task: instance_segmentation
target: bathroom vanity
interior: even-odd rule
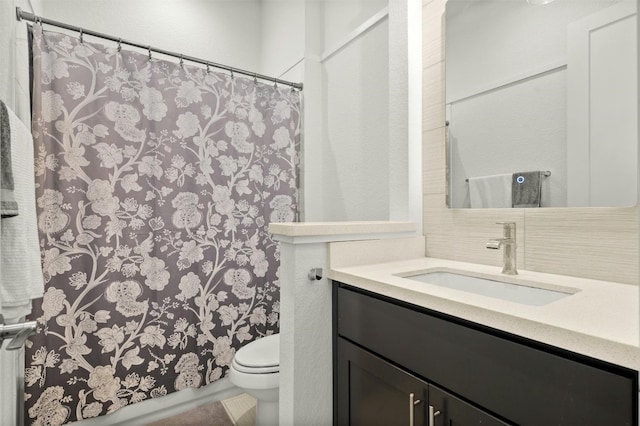
[[[339,425],[408,424],[435,426],[457,424],[464,425],[637,425],[637,372],[457,318],[369,292],[341,283],[334,282],[335,365],[334,370],[335,423]]]
[[[333,279],[334,371],[334,425],[410,424],[431,426],[450,425],[638,425],[638,290],[635,286],[527,271],[511,277],[504,276],[497,267],[421,257],[385,262],[383,256],[392,252],[386,242],[350,242],[331,244],[329,278]],[[543,291],[542,296],[513,297],[510,292]],[[481,288],[493,283],[503,285],[500,290]],[[446,281],[455,276],[463,278],[452,284]]]
[[[280,413],[281,424],[394,425],[478,425],[633,425],[638,423],[638,371],[640,367],[639,286],[522,269],[514,276],[502,275],[500,266],[433,258],[425,255],[425,237],[399,234],[406,231],[405,224],[340,223],[271,225],[281,248],[282,280],[281,367]],[[523,297],[511,297],[515,287],[537,289]],[[493,281],[504,283],[504,287],[490,288]]]

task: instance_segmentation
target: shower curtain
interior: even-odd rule
[[[213,382],[225,376],[236,349],[252,340],[279,331],[279,253],[266,228],[270,222],[293,221],[296,216],[301,113],[300,93],[283,87],[157,59],[142,53],[91,43],[33,26],[33,132],[35,140],[38,223],[46,287],[42,303],[33,308],[39,328],[26,353],[26,419],[29,424],[55,425],[110,413],[126,405]]]

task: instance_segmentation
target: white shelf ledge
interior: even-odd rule
[[[268,231],[273,234],[275,240],[280,241],[306,243],[370,239],[391,238],[414,235],[417,231],[417,224],[410,222],[388,221],[361,221],[357,222],[310,222],[288,223],[271,223]]]

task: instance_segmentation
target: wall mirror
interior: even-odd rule
[[[637,203],[638,143],[638,81],[637,0],[447,0],[445,18],[447,150],[449,171],[449,207],[458,208],[472,207],[621,207]]]

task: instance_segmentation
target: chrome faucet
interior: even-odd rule
[[[503,225],[503,238],[489,240],[485,246],[489,249],[497,250],[503,246],[503,267],[502,274],[517,275],[516,256],[516,250],[517,246],[516,239],[516,222],[498,222],[497,224]]]

